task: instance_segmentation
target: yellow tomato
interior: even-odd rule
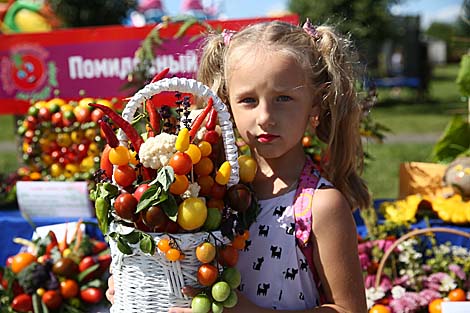
[[[188,231],[196,229],[203,225],[207,217],[207,208],[203,200],[196,198],[188,198],[181,203],[178,208],[178,213],[177,222],[183,229]]]
[[[245,183],[249,183],[253,181],[255,177],[257,169],[257,164],[255,160],[251,157],[247,155],[242,155],[238,157],[239,171],[240,180]]]

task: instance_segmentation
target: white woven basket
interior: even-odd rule
[[[201,264],[195,256],[195,248],[202,242],[208,239],[214,243],[214,237],[205,232],[173,234],[170,236],[175,239],[185,256],[181,261],[168,261],[165,256],[158,251],[153,256],[143,253],[136,244],[133,248],[133,255],[125,255],[119,251],[115,242],[110,239],[110,244],[112,259],[111,269],[113,274],[115,287],[114,303],[110,310],[111,313],[140,313],[149,312],[153,313],[168,312],[169,307],[189,307],[191,300],[182,293],[181,288],[185,286],[197,286],[197,269]],[[239,178],[238,153],[229,112],[225,104],[206,86],[192,79],[177,78],[161,80],[147,85],[133,96],[127,104],[122,113],[124,119],[131,121],[138,108],[148,99],[154,95],[166,91],[176,91],[193,94],[207,101],[209,97],[213,99],[213,106],[218,113],[218,120],[222,131],[221,136],[223,140],[226,159],[231,164],[231,175],[228,186],[238,183]],[[127,136],[120,130],[117,135],[121,145],[127,145]],[[228,239],[222,237],[219,231],[211,233],[224,243],[228,243]],[[152,234],[156,242],[168,234]],[[111,225],[116,231],[116,226]]]

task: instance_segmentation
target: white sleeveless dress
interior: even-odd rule
[[[250,238],[247,242],[244,250],[240,252],[237,268],[242,272],[242,281],[238,290],[253,303],[263,308],[279,310],[302,310],[311,309],[319,305],[319,295],[312,274],[305,257],[296,243],[294,232],[295,225],[292,205],[296,191],[294,190],[278,197],[265,200],[259,200],[260,212],[256,222],[250,226]],[[321,178],[318,186],[331,185],[327,180]]]

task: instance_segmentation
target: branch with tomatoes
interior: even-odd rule
[[[8,258],[5,265],[0,268],[0,306],[3,312],[13,313],[22,312],[49,313],[49,312],[82,313],[89,312],[91,307],[104,303],[105,299],[106,278],[111,260],[107,243],[103,241],[91,238],[80,229],[83,222],[79,221],[74,229],[66,230],[63,238],[57,238],[54,232],[50,231],[47,236],[32,241],[21,238],[14,238],[15,242],[24,246],[26,250]],[[67,235],[71,231],[71,238]]]

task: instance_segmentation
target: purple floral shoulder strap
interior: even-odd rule
[[[306,259],[312,274],[320,296],[320,302],[325,303],[326,298],[317,272],[314,265],[313,258],[313,247],[311,242],[312,224],[312,215],[313,197],[320,179],[320,174],[312,160],[307,158],[301,174],[295,196],[294,208],[295,230],[295,235],[299,246]]]

